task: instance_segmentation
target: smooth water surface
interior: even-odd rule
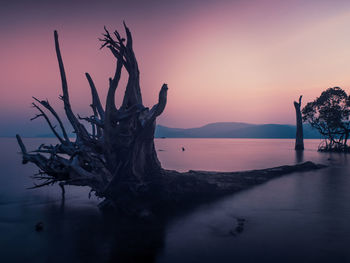
[[[306,149],[302,154],[294,152],[294,140],[264,139],[156,139],[156,146],[159,158],[165,168],[183,171],[190,170],[207,170],[228,171],[258,169],[306,161],[328,164],[328,168],[316,171],[288,175],[210,203],[196,207],[171,218],[167,222],[142,224],[123,219],[109,218],[100,213],[97,207],[100,200],[88,197],[89,190],[82,187],[67,187],[64,201],[57,185],[33,190],[27,190],[33,183],[29,176],[38,171],[32,164],[22,165],[18,147],[14,139],[0,139],[1,164],[0,191],[0,262],[262,262],[350,262],[350,195],[350,156],[343,154],[317,153],[318,140],[305,140]],[[44,140],[49,141],[53,139],[25,139],[26,146],[33,149]],[[237,217],[246,219],[243,232],[238,234],[233,231],[237,226]],[[36,232],[34,227],[37,222],[44,222],[44,231]]]

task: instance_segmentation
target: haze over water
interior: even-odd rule
[[[156,139],[156,146],[159,158],[165,168],[183,171],[190,170],[209,170],[232,171],[264,168],[306,161],[313,161],[317,163],[332,164],[328,168],[310,172],[291,174],[216,201],[176,214],[163,224],[157,224],[146,227],[126,221],[104,217],[97,208],[98,200],[94,198],[88,199],[88,189],[80,187],[67,187],[65,200],[63,203],[58,185],[34,190],[25,190],[33,184],[29,176],[38,171],[32,164],[22,165],[16,140],[1,138],[0,143],[1,154],[0,215],[0,262],[61,262],[65,261],[80,262],[133,262],[258,262],[304,262],[349,262],[350,254],[348,247],[350,240],[350,166],[347,155],[316,152],[319,140],[305,140],[305,152],[301,155],[294,152],[294,140],[254,139]],[[244,231],[240,234],[234,236],[230,233],[236,226],[238,217],[246,219]],[[25,139],[28,148],[33,148],[44,141],[55,141],[51,139]],[[44,231],[38,233],[34,229],[35,224],[40,221],[44,222]]]
[[[2,46],[0,50],[2,76],[0,80],[1,95],[0,100],[0,122],[5,124],[0,131],[0,135],[12,136],[20,131],[23,136],[34,136],[47,133],[38,123],[28,121],[36,112],[29,107],[33,96],[43,99],[48,98],[51,104],[59,113],[63,113],[63,106],[58,96],[61,92],[59,75],[53,40],[53,31],[58,29],[63,59],[65,64],[71,101],[74,112],[86,117],[91,114],[89,86],[83,73],[90,72],[104,104],[106,97],[109,77],[114,76],[115,60],[107,50],[98,50],[101,44],[98,40],[105,25],[110,30],[119,29],[122,33],[122,20],[126,21],[133,34],[135,52],[140,66],[142,94],[145,106],[155,105],[162,82],[170,85],[167,105],[158,123],[170,127],[197,127],[207,123],[238,121],[253,123],[295,124],[293,102],[302,94],[304,103],[312,100],[328,87],[339,86],[348,91],[350,84],[348,69],[350,65],[350,35],[348,31],[350,24],[350,2],[345,0],[291,0],[287,1],[267,0],[146,0],[113,0],[77,0],[73,1],[39,0],[17,0],[4,3],[0,9],[0,35]],[[125,77],[123,77],[115,99],[120,103],[125,87]]]

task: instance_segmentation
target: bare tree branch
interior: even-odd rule
[[[62,86],[62,90],[63,94],[61,98],[64,103],[64,108],[68,119],[76,132],[76,135],[81,139],[86,140],[90,139],[87,131],[83,125],[79,122],[72,111],[69,99],[68,87],[62,58],[60,50],[57,31],[55,29],[54,33],[55,45],[56,53],[58,61],[61,78]]]
[[[65,142],[57,132],[55,129],[55,128],[52,124],[50,120],[43,110],[37,105],[34,103],[32,103],[33,107],[34,107],[41,113],[40,115],[36,115],[35,117],[30,120],[32,120],[36,119],[36,118],[41,116],[44,117],[44,118],[47,122],[50,128],[54,134],[61,143],[65,143]]]
[[[104,120],[104,117],[105,113],[101,104],[99,96],[94,83],[89,73],[85,73],[87,79],[89,83],[91,89],[92,99],[92,104],[94,108],[96,108],[97,111],[102,121]]]
[[[55,117],[58,122],[60,126],[61,130],[66,142],[69,143],[70,143],[70,141],[66,131],[62,122],[60,118],[56,112],[52,107],[46,99],[46,101],[42,100],[43,101],[38,100],[36,97],[33,97],[33,99],[40,103],[43,106],[48,110],[49,110],[54,117]]]
[[[118,84],[120,80],[123,63],[121,59],[118,59],[117,61],[116,68],[114,76],[109,82],[109,87],[106,102],[106,115],[108,110],[108,114],[117,110],[115,103],[115,94]]]
[[[79,114],[78,117],[80,120],[84,120],[95,125],[100,128],[103,128],[104,126],[103,122],[100,120],[95,118],[95,116],[87,117],[81,117]]]
[[[167,91],[168,89],[167,84],[163,84],[163,85],[159,93],[159,96],[158,103],[152,107],[152,108],[147,114],[141,121],[142,125],[145,126],[154,121],[164,110],[166,105],[167,99]]]

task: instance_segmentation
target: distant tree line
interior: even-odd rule
[[[334,87],[326,90],[317,98],[313,101],[308,103],[302,110],[302,117],[304,122],[308,122],[313,128],[317,129],[324,138],[323,142],[319,147],[319,151],[326,151],[349,152],[348,142],[350,129],[350,123],[349,119],[350,115],[350,98],[345,91],[338,87]]]

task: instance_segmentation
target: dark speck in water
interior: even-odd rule
[[[35,225],[35,229],[38,233],[39,232],[43,231],[44,226],[43,222],[39,222]]]
[[[240,225],[235,228],[235,229],[237,233],[239,233],[243,232],[244,229],[242,225],[241,227]]]

